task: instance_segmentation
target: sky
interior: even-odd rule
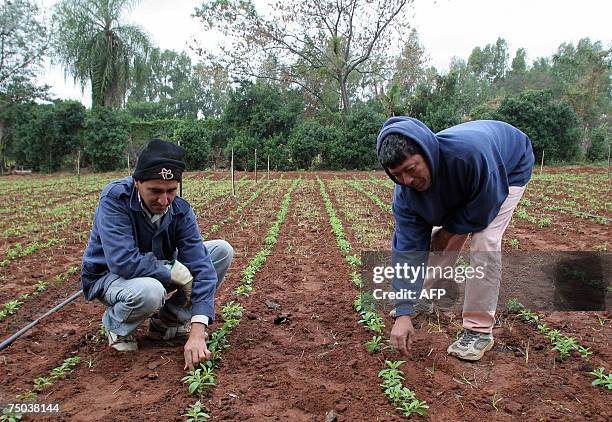
[[[517,48],[526,48],[529,63],[539,57],[551,56],[562,42],[577,43],[581,38],[590,37],[593,41],[598,40],[608,47],[612,47],[612,27],[609,20],[612,15],[612,1],[606,0],[414,0],[412,8],[414,14],[409,24],[416,29],[430,60],[428,64],[436,67],[440,71],[446,71],[453,56],[467,59],[474,47],[494,43],[499,36],[508,42],[511,60]],[[197,6],[201,4],[202,0],[142,0],[126,17],[126,21],[143,27],[157,47],[188,52],[195,60],[196,56],[188,48],[189,42],[195,38],[201,43],[212,42],[209,34],[205,34],[201,23],[191,16]],[[65,79],[63,69],[48,62],[38,81],[51,85],[51,93],[60,98],[81,100],[88,108],[91,102],[89,89],[82,92],[80,86],[74,85],[71,75]],[[48,10],[56,0],[39,0],[43,7]],[[255,0],[256,4],[261,3],[266,4],[267,0]]]

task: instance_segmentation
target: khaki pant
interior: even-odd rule
[[[464,328],[479,332],[490,333],[495,322],[495,316],[501,279],[501,251],[502,237],[525,190],[526,186],[518,187],[510,186],[508,196],[502,205],[498,214],[485,230],[471,234],[470,259],[470,266],[475,268],[481,266],[484,270],[484,277],[473,277],[465,280],[465,293],[462,316]],[[469,234],[457,234],[451,236],[446,244],[438,250],[441,254],[430,258],[428,266],[439,266],[443,267],[454,266],[458,256]],[[423,289],[429,289],[434,288],[435,279],[429,277],[424,280]],[[436,227],[432,232],[432,243],[440,231],[441,227]]]

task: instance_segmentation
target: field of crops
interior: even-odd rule
[[[479,363],[466,363],[446,355],[446,349],[462,329],[460,315],[450,312],[416,318],[417,340],[408,359],[385,347],[393,320],[358,300],[360,251],[389,250],[394,224],[390,206],[393,183],[381,172],[321,173],[274,173],[255,184],[252,173],[237,173],[237,196],[232,198],[228,173],[206,172],[185,174],[183,196],[192,204],[205,239],[225,238],[235,249],[236,257],[217,295],[217,319],[213,326],[210,346],[215,358],[191,375],[184,371],[182,342],[144,339],[145,327],[138,328],[139,352],[131,354],[109,348],[101,326],[102,304],[78,299],[47,318],[0,353],[0,405],[17,402],[58,403],[62,420],[227,420],[350,421],[401,420],[405,416],[436,420],[611,420],[612,316],[609,312],[534,312],[518,306],[500,313],[494,331],[496,345]],[[121,173],[82,176],[8,177],[0,179],[0,188],[4,195],[0,210],[0,340],[7,337],[79,289],[79,267],[101,188]],[[549,168],[533,178],[503,240],[504,251],[609,251],[612,245],[610,177],[605,167]],[[57,420],[57,414],[37,415],[36,420]]]

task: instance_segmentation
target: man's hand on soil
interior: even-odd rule
[[[391,332],[390,339],[390,345],[402,352],[406,356],[408,356],[408,351],[411,347],[415,334],[415,330],[412,324],[411,317],[408,315],[402,315],[396,319]]]
[[[191,330],[188,340],[184,347],[185,366],[183,370],[188,370],[193,371],[198,364],[202,361],[211,359],[212,353],[207,349],[206,340],[208,337],[205,324],[199,323],[192,323]]]

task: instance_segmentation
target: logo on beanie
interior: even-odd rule
[[[174,176],[172,172],[172,170],[164,168],[163,167],[159,174],[161,175],[162,179],[166,180],[170,180],[174,178]]]

